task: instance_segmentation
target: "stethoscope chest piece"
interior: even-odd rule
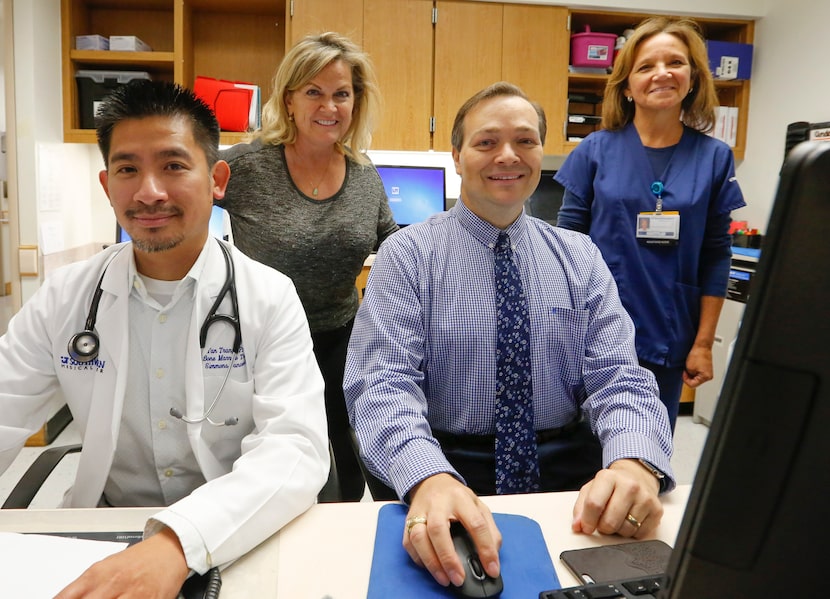
[[[96,333],[91,330],[84,330],[72,336],[68,344],[67,349],[70,357],[74,360],[81,363],[86,363],[92,361],[98,356],[99,348],[99,339]]]
[[[103,292],[102,287],[103,280],[109,265],[121,250],[118,250],[110,259],[105,266],[96,286],[91,303],[89,312],[83,330],[73,335],[68,342],[67,349],[70,358],[80,363],[87,363],[96,359],[99,353],[100,339],[94,330],[97,317],[98,306]]]

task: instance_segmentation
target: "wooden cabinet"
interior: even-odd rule
[[[721,106],[738,107],[738,126],[735,145],[733,151],[736,159],[744,158],[746,139],[746,125],[748,117],[750,84],[749,80],[733,81],[716,81],[715,83]],[[573,11],[570,15],[570,27],[572,32],[576,33],[584,31],[586,25],[590,26],[591,31],[620,34],[626,29],[632,28],[649,15],[634,13],[610,13],[594,11]],[[706,39],[745,43],[753,43],[754,22],[745,20],[711,19],[692,17],[700,24]],[[567,92],[569,97],[581,99],[602,96],[608,76],[603,75],[567,73]],[[589,122],[583,125],[571,125],[570,129],[574,134],[582,136],[594,128]],[[562,150],[563,155],[569,153],[578,142],[565,140]],[[601,102],[593,104],[597,114],[601,114]],[[578,110],[569,112],[583,112],[586,107],[581,105]]]
[[[472,94],[493,83],[502,80],[516,84],[545,109],[548,122],[548,138],[544,147],[547,154],[560,153],[563,137],[559,123],[563,121],[566,104],[566,82],[569,39],[567,28],[567,9],[553,6],[537,6],[522,4],[476,3],[438,0],[435,52],[436,59],[434,112],[435,126],[433,149],[437,151],[451,151],[451,129],[456,112]]]
[[[501,79],[503,5],[496,3],[476,3],[437,0],[436,4],[438,9],[435,30],[435,61],[433,149],[437,151],[451,151],[451,129],[455,115],[464,101],[481,89]]]
[[[570,33],[583,31],[586,24],[595,32],[619,33],[639,23],[647,14],[572,10],[560,6],[450,0],[61,0],[63,51],[64,141],[95,143],[94,130],[80,127],[80,109],[75,74],[77,70],[146,71],[152,77],[192,86],[196,75],[251,82],[261,86],[264,103],[270,94],[273,75],[286,50],[306,34],[334,30],[349,36],[369,53],[377,70],[383,104],[372,147],[379,150],[450,151],[451,124],[459,107],[471,94],[492,83],[504,79],[520,86],[546,109],[548,129],[545,154],[567,155],[577,143],[566,140],[569,134],[584,134],[593,128],[590,123],[568,126],[569,96],[602,97],[607,76],[569,73]],[[744,158],[750,81],[721,81],[716,83],[722,105],[738,107],[739,116],[735,156]],[[75,35],[136,35],[154,48],[150,53],[74,50]],[[721,19],[699,19],[708,39],[753,43],[753,21]],[[578,107],[580,113],[600,114],[601,103]],[[241,133],[222,133],[222,144],[239,142]]]
[[[270,91],[272,76],[284,53],[286,42],[286,0],[61,0],[64,115],[64,141],[95,143],[95,130],[81,128],[79,98],[75,75],[78,70],[145,71],[154,79],[173,81],[192,87],[196,75],[251,82],[260,86],[265,98]],[[75,35],[135,35],[152,47],[151,52],[122,52],[103,50],[75,50]],[[241,138],[240,133],[222,133],[222,143],[233,143]]]
[[[431,3],[424,0],[364,0],[364,47],[376,62],[385,108],[372,148],[383,150],[449,151],[452,122],[459,107],[473,93],[497,80],[507,80],[517,84],[545,108],[548,128],[545,153],[551,155],[567,155],[577,144],[568,140],[569,134],[583,136],[598,126],[607,75],[569,74],[570,32],[582,32],[587,24],[593,31],[619,33],[638,24],[647,14],[592,11],[573,11],[559,6],[449,0],[436,0],[434,22],[426,15]],[[733,150],[738,160],[744,156],[749,99],[750,81],[716,81],[716,87],[722,105],[737,107],[739,112],[737,140]],[[708,39],[749,43],[753,41],[753,22],[748,20],[698,19]],[[571,112],[593,116],[582,123],[568,124],[569,97],[577,94],[590,101],[578,106],[570,102]]]
[[[547,135],[545,145],[545,154],[558,155],[563,153],[564,133],[561,124],[565,118],[567,103],[567,67],[570,45],[570,36],[567,26],[568,9],[560,7],[505,4],[504,10],[503,32],[504,48],[502,63],[502,78],[521,86],[531,99],[541,104],[545,111],[547,122]]]
[[[288,26],[287,49],[292,46],[304,36],[310,34],[317,34],[329,31],[335,31],[348,37],[359,45],[363,37],[364,7],[364,0],[286,0],[288,4]],[[233,0],[228,0],[228,4],[232,4]]]
[[[384,150],[450,151],[453,120],[462,103],[479,90],[499,80],[508,80],[518,85],[545,108],[550,124],[546,153],[559,153],[564,137],[558,126],[551,130],[550,123],[561,123],[565,113],[568,49],[567,8],[501,3],[468,2],[461,0],[364,0],[364,49],[371,55],[377,69],[385,107],[372,148]]]
[[[364,21],[363,48],[370,56],[375,67],[383,102],[372,142],[372,149],[428,151],[431,147],[430,120],[433,114],[433,11],[433,0],[364,0]]]

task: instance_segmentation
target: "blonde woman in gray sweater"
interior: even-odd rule
[[[274,78],[272,95],[262,110],[262,129],[254,133],[249,141],[224,150],[222,158],[231,165],[231,177],[224,200],[216,203],[230,213],[234,243],[242,252],[288,275],[294,282],[308,318],[317,359],[325,380],[328,426],[344,501],[360,501],[365,483],[349,439],[349,425],[342,388],[346,350],[358,302],[355,280],[367,256],[397,229],[379,174],[364,153],[370,143],[372,118],[380,101],[374,70],[367,56],[350,40],[333,32],[304,38],[286,54]]]

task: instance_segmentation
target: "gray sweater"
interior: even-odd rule
[[[230,163],[231,175],[224,200],[215,202],[230,214],[234,244],[247,255],[286,274],[293,280],[307,315],[312,332],[328,331],[343,326],[354,317],[359,303],[355,282],[367,256],[398,228],[391,212],[381,179],[373,165],[362,166],[348,159],[345,179],[340,190],[328,200],[314,200],[299,191],[287,170],[283,146],[263,145],[257,140],[249,144],[238,144],[222,152],[222,158]]]

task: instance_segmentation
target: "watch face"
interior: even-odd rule
[[[639,462],[657,478],[662,481],[665,477],[664,473],[663,473],[651,464],[643,459],[638,459]]]
[[[666,486],[666,481],[665,474],[648,462],[642,459],[637,459],[641,464],[645,468],[653,475],[658,479],[659,485],[659,492],[663,492]]]

